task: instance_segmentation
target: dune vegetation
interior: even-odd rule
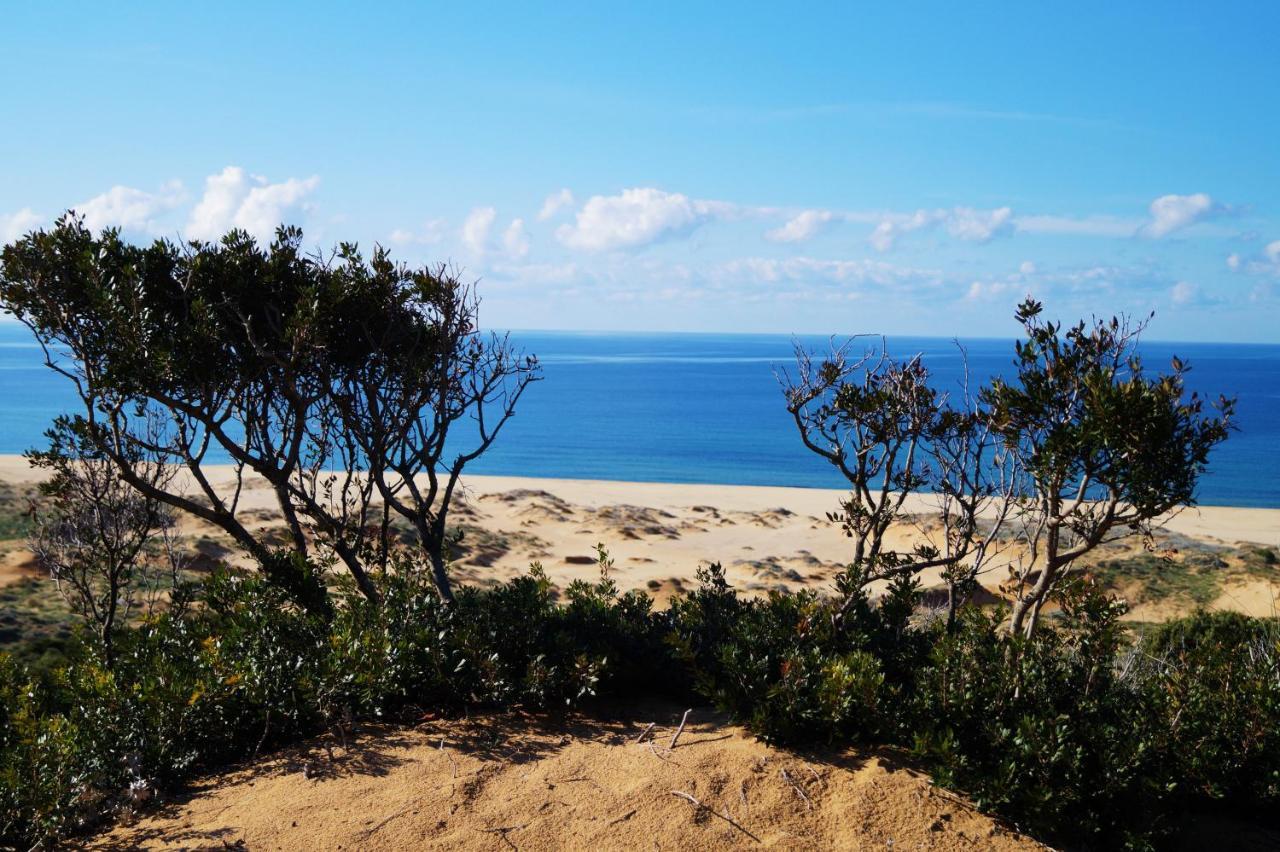
[[[592,557],[598,578],[557,588],[537,561],[523,575],[482,585],[458,569],[543,546],[535,534],[487,530],[458,498],[463,470],[491,446],[541,373],[537,360],[477,327],[475,291],[443,268],[414,269],[343,244],[328,258],[302,254],[300,232],[283,228],[269,247],[235,231],[216,243],[134,245],[68,217],[3,249],[0,302],[37,335],[49,367],[74,386],[82,406],[51,423],[48,444],[28,456],[45,477],[31,517],[4,514],[55,581],[77,630],[55,655],[0,656],[0,844],[30,847],[97,830],[202,774],[325,732],[345,741],[359,724],[522,710],[564,715],[623,701],[711,705],[773,747],[887,749],[1037,839],[1079,848],[1159,846],[1189,815],[1219,809],[1263,813],[1280,805],[1280,630],[1275,619],[1203,611],[1134,632],[1117,589],[1208,604],[1220,569],[1274,576],[1276,552],[1184,548],[1180,560],[1162,559],[1162,518],[1193,501],[1212,448],[1230,437],[1234,403],[1187,393],[1176,358],[1168,372],[1150,372],[1136,351],[1142,325],[1120,318],[1063,327],[1029,299],[1015,316],[1022,330],[1008,378],[949,395],[930,386],[927,364],[854,341],[827,353],[800,352],[783,390],[800,440],[848,479],[848,498],[830,511],[831,534],[846,536],[847,558],[831,572],[831,589],[737,589],[713,562],[658,605],[644,590],[621,590],[606,541]],[[597,527],[678,535],[675,518],[615,505],[592,515]],[[194,555],[175,529],[190,516],[223,537]],[[243,499],[251,482],[265,483],[274,523]],[[893,531],[910,519],[932,534],[904,545]],[[994,568],[1008,578],[997,598],[979,583]],[[575,509],[547,495],[535,508],[563,517]],[[1151,551],[1115,550],[1118,541],[1139,541]],[[941,580],[926,602],[922,576]]]

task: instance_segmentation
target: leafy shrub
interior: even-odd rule
[[[854,581],[838,600],[807,590],[796,593],[772,592],[766,599],[742,599],[727,585],[719,564],[699,571],[700,588],[672,602],[670,640],[676,657],[689,665],[696,690],[745,723],[766,741],[797,743],[842,739],[871,740],[891,730],[904,679],[914,667],[914,660],[923,651],[922,636],[906,629],[919,594],[917,582],[905,577],[895,581],[879,606],[873,607],[862,585]]]
[[[1280,625],[1233,612],[1203,612],[1162,625],[1147,634],[1142,643],[1137,676],[1167,729],[1165,765],[1178,769],[1167,781],[1177,798],[1227,801],[1241,809],[1280,800]]]
[[[26,845],[88,829],[96,819],[137,805],[197,772],[354,719],[476,707],[570,708],[599,696],[694,693],[721,706],[763,738],[783,744],[867,742],[911,748],[939,782],[953,787],[1037,835],[1077,846],[1142,846],[1157,839],[1179,811],[1228,800],[1263,811],[1280,803],[1280,630],[1275,623],[1228,614],[1202,614],[1155,629],[1133,644],[1118,621],[1124,606],[1087,585],[1062,595],[1062,615],[1028,637],[999,629],[1004,614],[965,608],[955,622],[917,619],[918,585],[900,578],[875,602],[856,584],[829,598],[811,592],[740,598],[717,565],[699,571],[700,585],[657,614],[643,593],[619,594],[602,550],[600,580],[573,583],[559,601],[542,569],[489,589],[461,588],[453,605],[443,603],[425,572],[394,562],[378,582],[377,604],[343,578],[331,592],[317,586],[315,567],[294,562],[252,575],[218,570],[205,581],[199,606],[176,606],[119,632],[114,665],[108,669],[92,636],[73,651],[68,666],[38,679],[8,657],[0,657],[0,845]]]
[[[1117,840],[1139,829],[1131,823],[1140,814],[1144,830],[1155,828],[1159,813],[1153,806],[1160,794],[1154,758],[1162,735],[1139,690],[1118,678],[1114,664],[1123,639],[1117,620],[1124,608],[1087,589],[1067,605],[1068,624],[1039,630],[1029,639],[996,629],[1000,615],[969,611],[952,634],[941,634],[921,675],[910,724],[900,735],[925,762],[939,783],[967,791],[981,806],[1002,814],[1039,835],[1096,843]]]

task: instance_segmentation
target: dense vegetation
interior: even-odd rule
[[[562,711],[596,700],[655,694],[714,703],[766,740],[795,745],[885,744],[910,751],[935,777],[1041,837],[1078,846],[1139,847],[1157,843],[1181,813],[1218,804],[1264,811],[1280,803],[1280,633],[1274,621],[1204,613],[1132,636],[1118,622],[1126,607],[1081,570],[1082,558],[1135,531],[1154,543],[1154,522],[1171,507],[1189,505],[1210,450],[1230,432],[1231,400],[1210,407],[1183,389],[1184,363],[1153,377],[1135,354],[1136,332],[1119,320],[1061,328],[1032,300],[1020,306],[1014,377],[950,399],[932,388],[920,359],[800,355],[785,397],[804,443],[847,476],[852,494],[832,517],[852,539],[851,558],[832,595],[809,592],[742,598],[713,564],[663,612],[642,592],[618,593],[602,546],[599,581],[555,590],[542,571],[484,590],[454,584],[448,558],[463,546],[448,510],[463,467],[490,446],[538,369],[500,337],[480,335],[474,294],[445,269],[406,269],[378,250],[368,262],[350,245],[328,259],[301,255],[299,233],[284,229],[265,250],[241,233],[212,244],[132,246],[70,218],[4,249],[0,299],[42,342],[49,366],[75,384],[83,409],[55,421],[48,448],[30,456],[51,472],[40,508],[22,527],[83,627],[72,645],[29,665],[0,654],[0,844],[45,844],[137,807],[198,772],[325,730],[342,738],[357,719],[516,706]],[[220,566],[195,581],[172,534],[174,511],[191,513],[235,539],[257,570]],[[886,537],[911,494],[935,494],[941,540],[896,552]],[[238,501],[248,475],[270,485],[286,534],[255,524]],[[979,577],[999,563],[1011,575],[1013,605],[984,610],[969,604]],[[942,613],[922,608],[919,574],[940,568],[949,590]],[[233,463],[230,486],[205,475],[212,447]],[[1248,570],[1274,571],[1275,552],[1259,550],[1244,558]],[[1158,576],[1161,562],[1153,557],[1138,567]],[[1201,582],[1178,589],[1205,600]]]
[[[1185,810],[1220,803],[1264,813],[1280,803],[1280,633],[1274,623],[1226,613],[1200,614],[1127,639],[1116,621],[1123,607],[1084,585],[1067,595],[1065,618],[1027,638],[996,629],[1003,614],[964,609],[953,628],[916,614],[917,590],[905,580],[877,604],[861,597],[833,631],[836,600],[806,593],[740,598],[714,568],[703,573],[701,586],[657,613],[642,593],[618,594],[611,582],[575,583],[560,602],[541,571],[485,591],[461,587],[453,605],[443,603],[417,571],[379,575],[380,606],[346,583],[327,612],[256,574],[216,573],[202,586],[198,605],[175,608],[119,633],[111,668],[88,633],[70,665],[40,680],[8,658],[0,658],[0,805],[5,843],[22,844],[86,829],[107,816],[144,804],[156,790],[172,790],[190,775],[306,735],[331,731],[342,737],[354,719],[418,717],[425,710],[520,706],[563,711],[599,699],[655,694],[713,702],[767,740],[790,745],[891,744],[910,750],[935,777],[1043,839],[1103,847],[1155,844]]]

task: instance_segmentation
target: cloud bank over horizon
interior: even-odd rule
[[[191,193],[181,179],[170,178],[151,190],[118,184],[69,206],[93,229],[120,228],[128,237],[215,240],[234,228],[267,242],[280,224],[300,225],[310,238],[390,243],[406,261],[450,263],[483,280],[490,316],[510,326],[537,325],[539,315],[521,307],[541,303],[544,318],[575,299],[603,306],[596,316],[579,323],[546,323],[552,327],[625,328],[632,324],[612,321],[622,305],[625,317],[657,327],[666,314],[692,318],[754,316],[758,320],[734,325],[751,330],[798,331],[758,317],[806,317],[803,330],[815,330],[832,305],[855,304],[870,317],[915,309],[923,317],[966,316],[1035,295],[1070,313],[1072,307],[1181,313],[1243,305],[1273,309],[1280,283],[1280,228],[1269,242],[1260,236],[1271,225],[1204,193],[1160,195],[1128,212],[1022,212],[1010,205],[919,208],[911,210],[802,208],[703,198],[651,186],[626,187],[610,193],[585,194],[563,186],[524,210],[479,203],[451,216],[423,205],[419,224],[407,223],[384,234],[368,233],[343,211],[327,209],[320,175],[273,179],[230,164],[196,182],[201,191]],[[0,213],[0,236],[7,242],[54,219],[28,206]],[[1203,273],[1205,257],[1216,258],[1211,276]]]

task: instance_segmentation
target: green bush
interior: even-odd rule
[[[380,603],[373,603],[344,579],[331,593],[309,581],[314,567],[293,563],[284,578],[219,570],[205,581],[198,605],[176,608],[120,632],[114,666],[107,668],[91,634],[85,634],[66,666],[38,679],[8,657],[0,657],[0,845],[27,845],[90,829],[96,820],[134,806],[200,772],[291,740],[358,720],[481,707],[571,708],[596,696],[691,695],[717,703],[761,737],[782,744],[888,744],[911,750],[936,779],[1043,838],[1078,846],[1141,846],[1157,841],[1179,812],[1229,800],[1264,812],[1280,803],[1280,632],[1275,623],[1229,614],[1201,614],[1148,631],[1135,644],[1121,628],[1119,603],[1083,586],[1063,595],[1063,614],[1027,639],[999,629],[1003,613],[965,609],[953,626],[915,615],[919,592],[913,581],[896,581],[882,597],[776,593],[761,599],[739,597],[716,565],[699,572],[700,585],[657,614],[642,593],[619,594],[602,551],[600,581],[573,583],[560,601],[541,569],[486,590],[465,587],[446,605],[416,565],[396,562],[378,581]]]

